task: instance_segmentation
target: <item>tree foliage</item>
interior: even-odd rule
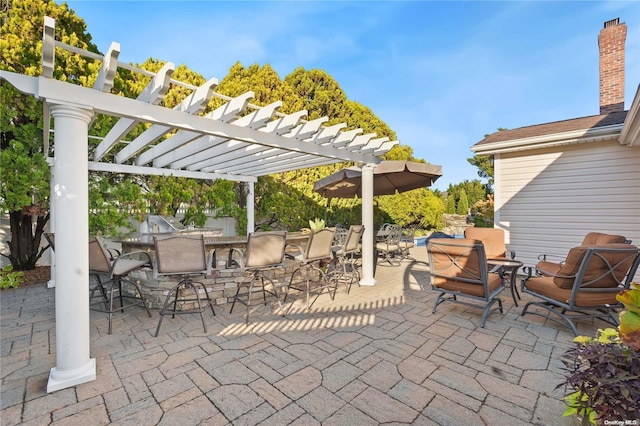
[[[461,215],[467,215],[469,211],[469,202],[466,193],[464,189],[460,192],[460,196],[458,202],[457,209],[457,213]]]
[[[5,81],[0,84],[0,147],[2,151],[0,158],[0,211],[9,213],[11,230],[10,253],[2,255],[8,257],[16,270],[33,269],[42,252],[39,248],[43,230],[48,220],[49,168],[44,158],[49,154],[44,152],[42,102],[34,97],[22,94]],[[58,5],[54,1],[24,0],[14,0],[0,12],[1,25],[0,30],[0,69],[31,76],[41,75],[42,39],[44,15],[56,18],[56,39],[70,45],[97,52],[86,29],[85,22],[69,10],[66,4]],[[56,55],[54,77],[60,80],[87,86],[93,83],[99,63],[65,51]]]

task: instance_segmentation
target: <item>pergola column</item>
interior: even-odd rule
[[[51,196],[55,213],[56,266],[55,271],[56,365],[51,370],[46,392],[52,392],[97,379],[95,359],[89,357],[90,341],[88,250],[88,164],[87,155],[88,125],[93,115],[93,110],[61,104],[52,104],[51,111],[55,125],[55,145],[54,168],[55,183]]]
[[[247,191],[246,198],[247,220],[247,235],[255,230],[255,199],[254,182],[247,182],[245,183]]]
[[[365,229],[362,239],[362,276],[360,281],[360,285],[369,286],[373,286],[377,283],[374,277],[374,263],[377,259],[374,259],[374,230],[373,207],[374,181],[374,177],[373,173],[376,165],[372,163],[368,163],[362,166],[362,223]]]
[[[55,253],[53,248],[49,248],[50,258],[50,279],[47,284],[47,288],[55,288],[55,271],[56,267],[55,260]],[[51,199],[49,211],[49,232],[53,234],[55,233],[55,211],[53,199],[52,197]],[[53,197],[54,192],[55,182],[55,172],[53,163],[50,167],[50,193]]]

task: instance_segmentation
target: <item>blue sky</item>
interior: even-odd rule
[[[68,1],[69,5],[86,23],[94,42],[103,53],[114,40],[121,44],[120,61],[142,63],[149,57],[186,65],[206,78],[216,77],[221,80],[238,60],[245,66],[270,64],[282,78],[298,67],[323,69],[336,80],[349,98],[367,106],[396,132],[400,142],[413,148],[415,156],[443,166],[443,175],[433,187],[445,191],[449,184],[477,178],[477,170],[465,160],[472,155],[471,146],[499,127],[510,128],[599,114],[598,35],[605,21],[618,17],[627,24],[625,109],[629,109],[640,80],[640,2],[609,1],[605,2],[505,1],[499,2],[367,1],[192,1]]]

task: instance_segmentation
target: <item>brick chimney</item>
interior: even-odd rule
[[[619,18],[617,18],[606,22],[598,37],[598,41],[600,56],[599,64],[600,74],[600,114],[608,114],[614,112],[624,112],[624,52],[627,29],[626,23],[619,24]]]

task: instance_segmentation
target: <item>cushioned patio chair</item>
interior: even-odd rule
[[[499,228],[470,227],[465,229],[464,236],[467,239],[482,241],[487,259],[505,260],[514,259],[516,255],[514,251],[507,250],[505,242],[505,237],[504,230]]]
[[[149,254],[143,251],[125,253],[115,257],[112,252],[106,249],[100,237],[96,236],[89,239],[89,274],[97,278],[97,283],[90,291],[90,308],[95,311],[108,313],[108,334],[112,333],[112,316],[114,312],[119,311],[124,312],[125,308],[136,306],[143,306],[151,318],[151,313],[147,306],[146,300],[138,284],[127,277],[132,272],[139,269],[152,266]],[[114,299],[116,295],[120,305],[114,308]],[[100,291],[100,300],[96,302],[96,290]],[[106,281],[101,280],[101,276],[106,276]],[[129,304],[125,304],[125,300],[133,301]]]
[[[215,250],[211,250],[207,253],[203,235],[179,235],[166,237],[154,237],[155,255],[153,278],[157,279],[162,276],[179,276],[178,284],[171,288],[167,294],[162,308],[159,313],[160,317],[155,334],[157,338],[163,320],[165,315],[171,315],[173,320],[175,315],[190,314],[200,314],[203,327],[205,334],[207,330],[203,314],[207,306],[211,307],[212,314],[215,315],[212,301],[204,284],[193,280],[196,276],[210,276],[214,262]]]
[[[556,275],[566,260],[549,254],[542,254],[537,257],[539,261],[536,265],[536,269],[539,274],[545,276],[552,276]],[[591,232],[586,235],[580,245],[582,246],[586,246],[623,243],[630,244],[631,241],[620,235],[607,234],[596,232]]]
[[[466,239],[429,238],[426,246],[429,258],[431,287],[440,293],[435,300],[432,312],[436,313],[437,306],[445,301],[451,301],[466,305],[483,309],[483,314],[481,320],[481,327],[485,326],[487,317],[493,311],[492,307],[497,301],[499,311],[503,312],[502,301],[498,296],[505,288],[502,274],[488,274],[487,261],[482,241]]]
[[[271,231],[267,232],[254,232],[249,234],[245,251],[233,247],[231,254],[234,262],[239,265],[240,269],[246,276],[238,285],[230,311],[231,314],[237,301],[247,307],[245,322],[249,324],[251,303],[255,285],[259,282],[261,288],[264,304],[267,304],[266,293],[275,296],[282,311],[282,305],[276,283],[269,274],[278,269],[285,269],[286,231]],[[266,289],[267,283],[271,285],[272,290]],[[242,291],[244,287],[248,288],[246,294]]]
[[[304,248],[298,245],[292,245],[294,251],[288,254],[289,257],[299,262],[290,279],[287,292],[286,299],[292,289],[306,293],[307,309],[311,308],[311,293],[317,293],[314,302],[326,289],[330,294],[333,301],[337,287],[337,282],[329,279],[326,275],[321,263],[326,261],[328,265],[332,258],[332,251],[335,228],[325,228],[318,230],[312,231]]]
[[[598,318],[617,327],[617,309],[621,306],[616,299],[616,295],[629,287],[640,262],[640,248],[624,243],[593,246],[581,246],[570,249],[566,261],[556,273],[551,276],[532,276],[524,278],[522,282],[522,291],[531,295],[537,299],[526,304],[523,309],[521,315],[528,313],[538,315],[561,324],[566,322],[575,335],[579,335],[572,318]],[[534,305],[548,311],[545,315],[528,309]],[[552,313],[561,318],[564,322],[552,316]]]

